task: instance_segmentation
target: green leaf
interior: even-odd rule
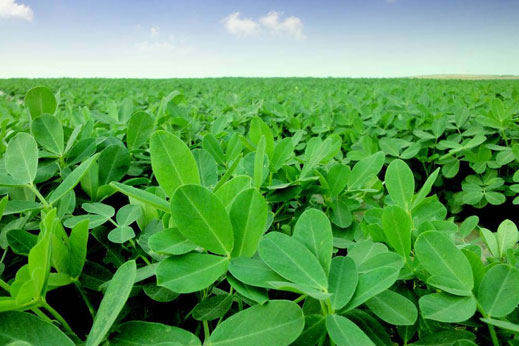
[[[142,214],[142,209],[139,205],[131,204],[127,204],[119,209],[116,216],[116,223],[120,226],[128,226],[137,220]]]
[[[484,276],[479,287],[478,294],[478,302],[481,306],[488,317],[504,317],[513,311],[519,303],[519,290],[516,288],[519,287],[519,269],[506,264],[497,264],[489,269]]]
[[[379,173],[383,166],[385,158],[384,152],[380,151],[365,158],[364,158],[355,164],[348,178],[348,183],[347,185],[349,190],[353,190],[360,189],[364,188],[365,184],[369,181],[375,176]]]
[[[483,322],[497,327],[512,332],[516,334],[519,334],[519,325],[506,321],[498,320],[496,319],[484,318],[479,319]]]
[[[452,295],[445,293],[434,293],[422,296],[419,301],[420,310],[424,317],[424,318],[441,322],[450,323],[458,323],[466,321],[473,316],[476,311],[477,304],[476,300],[473,296],[461,297]]]
[[[397,206],[388,206],[383,209],[382,218],[382,228],[385,236],[390,246],[399,254],[405,258],[409,257],[411,250],[411,235],[413,223],[410,216],[407,211]]]
[[[116,272],[110,282],[99,307],[92,326],[86,341],[86,346],[96,346],[101,344],[122,309],[125,305],[135,281],[136,275],[136,263],[132,260],[121,265]]]
[[[31,131],[34,137],[38,143],[47,150],[61,156],[64,152],[64,137],[63,130],[62,126],[60,122],[55,116],[47,114],[43,114],[32,121],[31,127]]]
[[[276,300],[268,302],[264,305],[258,305],[244,310],[235,314],[216,327],[209,339],[207,345],[216,346],[261,346],[268,345],[287,346],[297,339],[303,330],[304,324],[304,316],[302,311],[296,303],[290,301],[280,300]]]
[[[107,218],[107,219],[113,217],[115,214],[115,209],[111,206],[107,204],[96,202],[92,203],[84,203],[82,204],[82,208],[89,213],[94,214],[101,215]]]
[[[440,171],[440,168],[437,168],[427,179],[418,193],[414,196],[412,204],[413,209],[421,203],[427,196],[430,192],[434,183],[436,182],[438,175]]]
[[[216,185],[218,178],[218,169],[216,161],[210,153],[203,149],[194,149],[192,153],[197,165],[200,177],[201,184],[204,186],[209,187]]]
[[[265,289],[252,286],[245,284],[237,279],[233,275],[227,274],[227,280],[231,287],[238,293],[246,298],[259,304],[263,304],[269,300],[267,292]]]
[[[381,319],[388,323],[401,326],[406,325],[412,325],[416,322],[418,315],[417,309],[414,303],[404,296],[391,290],[386,290],[367,301],[366,304],[371,311]]]
[[[230,217],[234,234],[234,243],[233,250],[231,254],[232,257],[241,257],[239,256],[251,257],[255,254],[262,236],[266,229],[268,209],[267,203],[261,194],[256,189],[252,188],[243,191],[238,195],[231,206]]]
[[[340,199],[333,201],[330,206],[331,212],[330,218],[333,223],[339,227],[344,228],[348,227],[352,224],[353,216],[346,202]]]
[[[224,316],[228,312],[231,307],[233,300],[233,296],[230,294],[223,294],[210,297],[204,300],[197,304],[193,310],[192,314],[193,318],[199,321],[210,321]]]
[[[16,181],[24,184],[27,183],[32,183],[35,179],[38,166],[38,150],[36,142],[32,136],[26,133],[20,132],[13,137],[9,142],[5,154],[5,166],[6,170]]]
[[[113,181],[117,181],[123,177],[127,172],[130,166],[131,156],[125,146],[115,144],[107,147],[103,150],[99,156],[98,164],[99,166],[99,186],[106,185]]]
[[[127,226],[122,226],[114,229],[108,233],[108,240],[109,240],[114,243],[121,244],[135,237],[135,233],[133,229],[131,227]]]
[[[12,229],[7,231],[6,238],[8,244],[14,253],[21,255],[27,256],[32,247],[38,242],[38,237],[27,231],[20,229]]]
[[[69,261],[69,269],[68,274],[73,278],[78,278],[82,272],[86,260],[88,237],[89,234],[88,229],[89,222],[87,219],[76,224],[71,230],[69,240],[70,244]]]
[[[240,175],[235,177],[228,181],[224,184],[215,192],[216,196],[220,199],[225,208],[229,211],[234,201],[241,192],[251,187],[252,187],[252,179],[248,176],[244,175]]]
[[[198,246],[192,242],[184,237],[177,229],[173,228],[169,228],[162,231],[157,232],[150,236],[148,240],[148,244],[151,249],[156,252],[162,254],[179,255],[187,253],[195,249]]]
[[[75,187],[86,173],[97,158],[99,154],[96,154],[83,162],[69,174],[67,176],[59,186],[53,191],[48,199],[49,203],[53,204],[56,202]]]
[[[185,143],[181,139],[170,133],[162,130],[156,132],[151,136],[150,143],[151,163],[153,172],[159,184],[167,194],[168,196],[172,196],[178,187],[187,184],[200,184],[198,168],[195,160],[191,152]]]
[[[154,119],[147,113],[143,111],[140,111],[133,114],[130,119],[128,123],[126,134],[126,140],[129,151],[135,150],[139,148],[147,142],[153,130],[154,126]]]
[[[280,275],[297,284],[322,290],[327,289],[328,285],[326,275],[323,269],[314,255],[305,246],[295,239],[285,234],[278,232],[271,232],[266,235],[260,243],[259,250],[260,255],[264,262],[272,269]]]
[[[386,187],[391,198],[397,205],[406,210],[409,210],[410,208],[414,193],[415,185],[413,173],[407,164],[403,160],[397,159],[391,162],[386,171],[385,180]]]
[[[283,167],[288,160],[294,155],[294,146],[291,138],[285,138],[280,141],[276,143],[271,162],[271,166],[274,172],[276,172]]]
[[[316,209],[306,209],[301,215],[295,225],[293,233],[293,238],[305,245],[308,250],[310,250],[319,261],[325,272],[328,273],[330,269],[330,265],[332,257],[333,245],[333,236],[330,222],[324,213]]]
[[[272,132],[270,128],[262,119],[258,117],[253,117],[250,124],[249,137],[254,144],[258,146],[263,135],[265,138],[265,151],[270,160],[272,158],[274,150],[274,141]]]
[[[127,185],[117,182],[113,182],[109,185],[118,191],[136,200],[147,204],[167,213],[171,212],[170,206],[167,201],[152,193]]]
[[[38,117],[43,114],[54,114],[56,110],[57,106],[56,98],[50,89],[42,86],[38,86],[31,89],[26,93],[24,102],[30,113],[32,118]]]
[[[330,197],[334,198],[339,196],[346,187],[348,182],[348,178],[351,172],[349,166],[342,164],[334,164],[330,169],[327,175],[326,180],[328,184],[329,192]]]
[[[499,255],[499,257],[503,257],[508,249],[512,249],[516,244],[519,240],[519,232],[515,223],[510,220],[505,220],[498,226],[497,236],[497,240]]]
[[[499,257],[499,251],[496,234],[485,228],[481,228],[480,230],[480,234],[484,241],[488,249],[494,257]]]
[[[178,293],[189,293],[198,291],[208,287],[226,272],[229,262],[229,258],[207,254],[193,253],[189,253],[184,255],[171,257],[164,260],[158,265],[156,272],[157,280],[157,284]]]
[[[450,293],[457,295],[470,296],[474,283],[472,269],[467,259],[459,249],[451,242],[447,236],[437,231],[428,231],[420,234],[415,243],[415,252],[421,264],[432,276],[427,283],[440,288]]]
[[[43,321],[39,318],[31,314],[23,312],[12,311],[10,312],[0,313],[0,344],[5,345],[12,345],[27,346],[31,345],[44,346],[75,346],[74,342],[68,337],[55,325]]]
[[[383,266],[368,272],[359,276],[359,280],[354,295],[346,307],[347,310],[351,310],[360,305],[389,288],[396,282],[400,269],[392,266]]]
[[[263,167],[265,152],[265,138],[266,137],[262,136],[257,146],[256,151],[254,155],[254,166],[253,179],[255,187],[259,189],[263,182],[264,173],[263,171]]]
[[[185,185],[178,188],[171,199],[171,212],[174,221],[181,233],[188,239],[207,250],[220,255],[229,255],[233,248],[234,241],[232,224],[228,215],[219,199],[208,189],[198,185]]]
[[[330,337],[337,346],[376,346],[367,335],[354,323],[346,317],[336,315],[328,315],[326,319],[326,328]]]
[[[210,133],[205,135],[203,139],[202,144],[203,149],[204,149],[209,152],[218,163],[218,164],[225,165],[225,157],[222,149],[218,141],[214,136],[214,135]]]
[[[234,277],[244,283],[252,286],[268,288],[272,288],[271,282],[279,282],[284,280],[284,279],[264,263],[261,260],[243,257],[233,258],[229,267],[229,270]]]
[[[351,258],[347,257],[337,256],[332,259],[331,264],[330,271],[328,279],[329,285],[328,291],[332,294],[330,298],[331,305],[334,310],[342,309],[351,299],[356,289],[358,281],[358,275],[355,263]]]
[[[180,328],[159,323],[140,321],[132,321],[121,324],[117,329],[117,333],[109,339],[109,345],[120,346],[156,346],[160,345],[167,346],[200,346],[201,343],[197,336],[185,330]]]

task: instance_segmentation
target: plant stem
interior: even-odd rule
[[[0,287],[7,291],[9,294],[10,292],[10,287],[6,282],[1,279],[0,280]]]
[[[96,312],[91,303],[88,297],[82,289],[79,282],[77,280],[74,284],[74,285],[84,301],[91,315],[92,319],[96,318],[95,317],[95,312]]]
[[[305,299],[306,298],[306,294],[305,296],[304,294],[300,296],[293,301],[296,303],[297,303]]]
[[[52,320],[46,315],[37,307],[33,308],[30,310],[32,311],[39,317],[43,320],[49,323],[52,323]]]
[[[48,311],[49,311],[52,316],[61,324],[68,334],[75,336],[76,336],[75,332],[73,331],[69,325],[61,315],[45,301],[43,301],[42,307],[43,307]]]
[[[494,346],[500,346],[499,340],[497,337],[497,335],[495,329],[493,325],[487,324],[491,338],[492,342]]]
[[[49,204],[46,200],[41,194],[35,186],[31,183],[26,185],[38,198],[39,199],[46,209],[51,207],[50,206]]]
[[[210,332],[208,322],[204,320],[203,322],[204,336],[204,342],[205,344],[208,340],[210,336]]]

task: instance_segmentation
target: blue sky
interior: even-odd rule
[[[408,0],[234,1],[195,0],[185,1],[143,0],[103,0],[0,0],[0,77],[146,77],[150,78],[240,76],[392,77],[431,74],[519,74],[519,1],[515,0]]]

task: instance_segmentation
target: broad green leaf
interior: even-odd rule
[[[285,234],[278,232],[270,232],[260,241],[259,252],[261,257],[268,266],[280,275],[297,284],[323,290],[327,289],[328,285],[326,275],[318,260],[305,246],[295,239]]]
[[[194,157],[197,164],[198,170],[199,172],[201,185],[208,187],[216,185],[218,178],[218,169],[216,161],[210,153],[203,149],[196,149],[192,151],[193,157]]]
[[[38,237],[27,231],[20,229],[12,229],[6,232],[6,239],[9,246],[14,253],[21,255],[27,256],[32,247],[38,242]]]
[[[421,203],[427,196],[430,192],[434,183],[436,182],[440,169],[441,168],[437,168],[427,179],[420,190],[419,191],[414,197],[412,203],[412,207],[413,209]]]
[[[303,330],[304,324],[304,316],[302,311],[296,303],[284,300],[274,300],[262,305],[257,305],[237,313],[232,316],[216,327],[208,340],[207,345],[216,346],[259,346],[268,345],[287,346],[297,339]]]
[[[86,173],[97,158],[99,154],[96,154],[83,162],[69,174],[57,188],[53,191],[48,200],[52,205],[75,187]]]
[[[233,178],[228,181],[224,184],[215,192],[216,196],[220,199],[227,211],[229,211],[234,201],[241,192],[251,187],[252,187],[252,179],[248,176],[244,175],[240,175]]]
[[[344,228],[348,227],[352,224],[353,216],[346,202],[340,199],[333,201],[330,206],[331,212],[330,218],[332,222],[339,227]]]
[[[214,135],[210,133],[205,135],[203,139],[202,144],[203,149],[204,149],[209,152],[218,163],[218,164],[225,165],[225,157],[222,149],[218,141],[214,136]]]
[[[152,206],[162,211],[169,213],[171,212],[171,208],[167,201],[154,194],[131,186],[116,182],[113,182],[109,185],[118,191],[136,200]]]
[[[180,346],[200,346],[201,342],[195,335],[185,330],[180,328],[159,323],[140,321],[129,321],[118,326],[117,331],[109,340],[109,345],[120,346]]]
[[[397,206],[388,206],[383,209],[382,220],[382,228],[385,236],[389,244],[395,251],[406,259],[409,257],[411,250],[411,235],[413,223],[410,216],[407,211]]]
[[[384,153],[381,151],[378,152],[365,158],[364,158],[355,164],[348,178],[348,183],[347,185],[349,190],[353,190],[360,189],[364,188],[365,184],[369,181],[380,172],[384,163],[385,157]]]
[[[265,152],[268,156],[271,160],[273,155],[274,149],[274,141],[272,132],[270,128],[262,119],[258,117],[254,117],[250,122],[249,137],[254,144],[258,145],[263,135],[265,138]]]
[[[266,144],[265,143],[265,138],[263,135],[257,145],[256,151],[254,155],[254,166],[253,179],[255,187],[259,189],[263,183],[264,171],[263,162],[264,164],[265,148]]]
[[[230,219],[221,202],[210,190],[198,185],[185,185],[178,188],[171,199],[171,211],[173,220],[182,234],[188,239],[211,252],[222,255],[230,255],[234,245],[233,228]]]
[[[241,295],[250,300],[258,303],[259,304],[263,304],[269,300],[268,294],[266,289],[248,285],[240,281],[233,276],[229,274],[227,276],[227,280],[231,287],[237,292]]]
[[[320,339],[327,333],[325,324],[326,318],[322,315],[313,314],[311,315],[305,315],[305,324],[303,332],[299,336],[295,342],[290,345],[292,346],[310,346],[317,345]]]
[[[139,205],[131,204],[127,204],[119,209],[116,216],[116,223],[120,226],[128,226],[138,219],[142,214],[142,209]]]
[[[498,246],[496,234],[485,228],[481,228],[480,230],[480,234],[484,241],[488,249],[494,257],[499,257],[499,248]]]
[[[350,301],[356,289],[358,281],[358,275],[355,263],[351,258],[347,257],[337,256],[332,259],[328,280],[329,286],[328,291],[332,294],[330,298],[331,305],[334,310],[340,310]]]
[[[151,163],[153,172],[159,184],[164,190],[168,196],[172,196],[176,189],[180,186],[188,184],[200,184],[198,168],[195,160],[191,152],[185,143],[181,139],[170,133],[162,130],[154,132],[150,140]]]
[[[43,147],[47,150],[61,156],[64,152],[64,137],[63,130],[62,126],[60,122],[55,116],[47,114],[43,114],[32,121],[31,127],[31,131],[36,141]]]
[[[481,306],[488,317],[504,317],[513,311],[519,303],[519,290],[516,288],[519,287],[519,269],[506,264],[499,264],[488,269],[481,282],[478,292],[478,302]]]
[[[401,326],[404,325],[412,325],[416,322],[418,315],[417,309],[414,303],[404,296],[394,291],[388,289],[375,296],[367,301],[366,304],[371,311],[381,319],[388,323]]]
[[[38,86],[31,89],[26,93],[24,101],[27,108],[28,108],[32,118],[38,117],[43,114],[54,114],[56,110],[57,106],[56,98],[50,89],[46,87],[42,86]]]
[[[135,233],[133,229],[131,227],[127,226],[122,226],[120,227],[114,228],[113,230],[108,233],[108,240],[109,240],[114,243],[121,244],[135,237]]]
[[[112,218],[115,214],[115,209],[111,206],[107,204],[96,202],[92,203],[84,203],[82,204],[82,208],[89,213],[94,214],[101,215],[107,218]]]
[[[352,298],[348,303],[346,307],[347,310],[351,310],[360,305],[389,288],[395,283],[398,277],[400,270],[401,269],[389,266],[385,266],[370,271],[359,276],[358,283],[354,294]]]
[[[519,334],[519,325],[509,322],[495,319],[485,318],[481,318],[480,320],[490,325],[492,325],[505,330],[512,332],[516,334]]]
[[[133,114],[130,119],[128,123],[126,134],[126,140],[128,148],[130,151],[138,149],[147,142],[153,130],[154,126],[154,119],[147,113],[143,111],[140,111]]]
[[[231,254],[232,257],[241,257],[239,256],[251,257],[256,253],[261,237],[265,231],[267,220],[268,207],[266,202],[262,195],[255,189],[251,188],[243,191],[238,195],[231,206],[230,217],[234,234],[234,243],[233,250]]]
[[[244,283],[252,286],[268,288],[272,288],[271,282],[279,282],[284,280],[283,277],[279,275],[264,263],[261,260],[243,257],[233,258],[229,267],[229,270],[234,277]]]
[[[162,261],[158,266],[156,271],[157,279],[157,284],[178,293],[189,293],[198,291],[208,287],[226,272],[229,262],[229,258],[207,254],[193,253],[189,253],[184,255],[170,257]]]
[[[373,346],[375,345],[367,335],[355,324],[352,321],[345,317],[332,314],[334,315],[328,315],[326,319],[326,328],[330,337],[337,346]]]
[[[99,166],[99,186],[106,185],[113,181],[119,181],[127,172],[130,166],[131,157],[126,147],[119,145],[110,145],[103,150],[99,156],[98,164]]]
[[[9,142],[5,154],[5,166],[6,170],[16,181],[24,184],[27,183],[32,183],[35,179],[38,166],[38,150],[36,142],[32,136],[26,133],[20,132],[13,137]]]
[[[69,240],[70,245],[69,260],[69,269],[68,274],[73,278],[78,278],[82,272],[86,259],[87,252],[88,234],[89,236],[88,228],[89,220],[84,220],[75,225],[71,230]]]
[[[476,307],[477,303],[475,298],[473,296],[461,297],[452,295],[445,293],[433,293],[422,296],[419,301],[420,310],[424,317],[424,318],[447,323],[458,323],[466,321],[473,316],[476,311]]]
[[[32,201],[20,200],[9,200],[6,205],[4,209],[3,215],[8,215],[17,214],[30,211],[41,209],[43,208],[43,205],[40,203]]]
[[[135,281],[136,273],[136,263],[132,260],[121,265],[116,272],[110,282],[99,307],[92,326],[86,341],[86,346],[95,346],[100,345],[105,338],[120,312],[125,305]]]
[[[271,166],[274,172],[276,172],[283,167],[288,160],[294,155],[294,147],[291,138],[285,138],[280,141],[276,143],[273,154],[271,162]]]
[[[338,197],[341,192],[346,188],[348,182],[348,178],[351,172],[349,166],[342,164],[334,164],[330,169],[327,175],[326,180],[328,184],[329,193],[330,197]]]
[[[177,229],[173,228],[169,228],[158,232],[151,235],[148,240],[148,244],[151,249],[156,252],[161,254],[180,255],[187,253],[195,249],[198,246],[191,241],[185,238]]]
[[[385,180],[386,187],[391,198],[397,205],[406,210],[410,210],[411,203],[413,198],[415,185],[413,173],[407,164],[403,160],[397,159],[391,162],[386,171]]]
[[[295,225],[293,233],[293,238],[305,245],[308,250],[310,250],[319,261],[325,272],[328,273],[330,269],[330,265],[332,257],[333,245],[333,236],[330,222],[324,213],[316,209],[306,209],[301,215]]]
[[[499,255],[499,257],[503,257],[508,249],[512,249],[516,244],[519,240],[519,232],[515,223],[509,220],[505,220],[498,226],[497,236],[497,240]]]
[[[197,304],[193,310],[192,314],[193,318],[199,321],[210,321],[224,316],[228,312],[231,307],[233,300],[233,296],[230,294],[222,294],[213,296],[206,299]]]
[[[471,267],[467,259],[459,249],[451,242],[447,236],[437,231],[428,231],[420,234],[415,243],[415,252],[421,264],[432,276],[427,282],[437,287],[442,285],[441,289],[453,294],[466,296],[471,295],[471,291],[474,283]]]
[[[68,337],[56,326],[50,323],[43,321],[39,318],[31,314],[23,312],[12,311],[8,312],[0,313],[0,344],[4,345],[21,346],[54,346],[58,345],[63,346],[73,346],[76,344]]]

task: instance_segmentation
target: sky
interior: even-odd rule
[[[282,1],[218,0],[139,0],[0,0],[0,78],[23,77],[104,77],[147,78],[249,76],[265,77],[278,76],[351,77],[398,77],[437,74],[519,74],[519,0],[513,0],[286,0]]]

